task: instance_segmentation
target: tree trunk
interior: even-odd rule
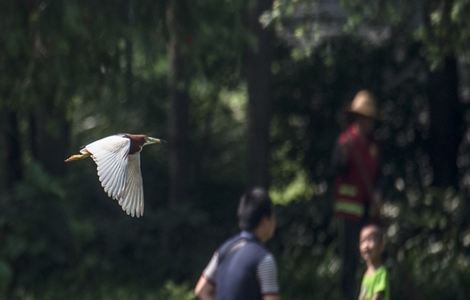
[[[187,81],[184,70],[184,58],[182,52],[182,32],[183,22],[181,14],[184,12],[184,1],[170,0],[166,12],[168,30],[169,34],[168,50],[169,63],[170,61],[168,84],[170,99],[169,126],[169,178],[170,182],[169,195],[169,200],[170,206],[173,206],[179,201],[186,199],[188,195],[187,155],[188,143],[188,115],[189,97],[187,91]]]
[[[129,103],[133,103],[134,95],[133,87],[134,83],[133,72],[133,56],[134,50],[133,43],[130,37],[127,35],[125,39],[125,55],[126,67],[125,74],[126,72],[125,78],[127,102]],[[134,25],[134,15],[133,4],[132,0],[128,0],[126,3],[127,5],[126,10],[127,18],[127,22],[130,28]]]
[[[248,136],[247,158],[248,186],[256,186],[268,187],[269,183],[269,134],[271,114],[271,68],[273,40],[274,36],[271,28],[263,28],[259,20],[261,14],[272,7],[272,0],[257,0],[255,1],[249,1],[247,15],[249,29],[255,43],[250,45],[246,52],[246,66],[248,89]]]
[[[458,149],[462,138],[461,123],[462,117],[460,111],[458,89],[458,68],[455,56],[447,56],[443,61],[441,68],[437,70],[428,72],[428,94],[430,109],[430,147],[429,151],[433,173],[433,185],[440,187],[458,187],[458,172],[457,163]]]
[[[30,139],[34,157],[50,175],[61,176],[65,174],[65,167],[64,160],[68,154],[70,135],[70,125],[65,118],[66,113],[63,108],[55,106],[51,101],[43,100],[43,105],[37,107],[33,117],[30,118],[31,122],[36,122],[30,124]]]
[[[18,118],[18,113],[12,109],[6,108],[2,114],[2,144],[4,148],[5,155],[4,157],[5,163],[3,164],[5,173],[5,186],[7,190],[11,191],[14,187],[23,177],[22,162],[22,154],[20,142],[20,136]]]

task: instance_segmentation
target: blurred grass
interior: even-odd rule
[[[94,300],[98,299],[103,300],[195,300],[190,287],[186,284],[177,284],[172,281],[168,281],[161,286],[154,289],[143,289],[139,287],[131,285],[123,286],[117,286],[110,284],[104,284],[97,287],[84,287],[76,290],[76,287],[56,286],[52,284],[49,286],[45,286],[40,290],[34,293],[21,289],[16,290],[11,297],[17,300],[61,300],[65,299],[74,300]]]

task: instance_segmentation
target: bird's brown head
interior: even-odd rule
[[[129,153],[132,154],[141,151],[144,146],[152,144],[161,143],[161,140],[156,138],[140,134],[127,134],[126,136],[129,138],[131,142],[130,149]]]

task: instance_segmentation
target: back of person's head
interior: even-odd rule
[[[271,217],[272,213],[272,203],[268,193],[265,189],[258,187],[254,187],[244,194],[241,198],[239,203],[238,212],[238,217],[239,225],[240,229],[252,231],[259,225],[263,217]]]

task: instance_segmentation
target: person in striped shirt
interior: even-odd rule
[[[264,244],[273,237],[276,221],[270,197],[264,189],[255,187],[241,197],[238,209],[238,219],[241,232],[223,243],[213,255],[211,260],[201,275],[195,288],[195,295],[202,300],[279,300],[279,288],[276,263],[274,257],[266,248]]]

